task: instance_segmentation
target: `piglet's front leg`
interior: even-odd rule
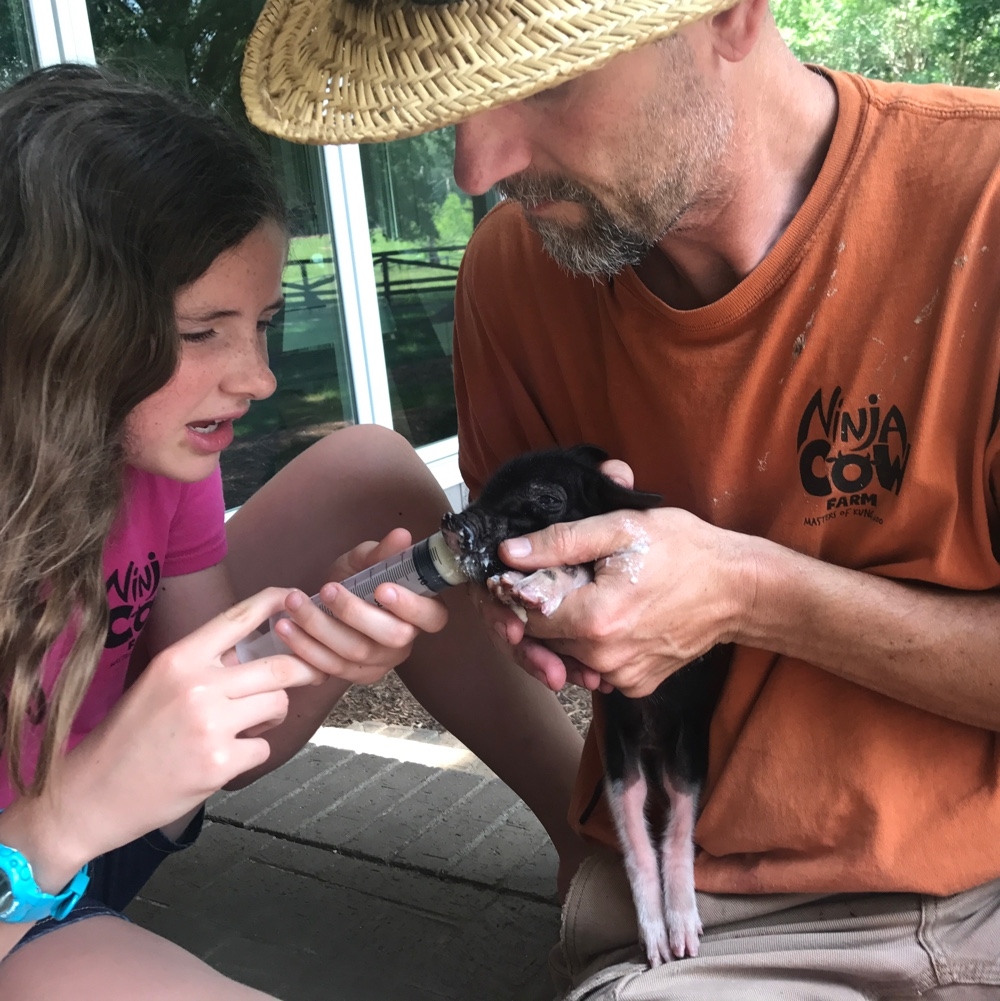
[[[553,615],[565,597],[574,590],[592,581],[594,577],[587,566],[563,566],[554,568],[539,570],[528,575],[512,569],[488,579],[487,586],[490,592],[497,600],[510,607],[523,618],[525,609],[539,610],[545,616]]]

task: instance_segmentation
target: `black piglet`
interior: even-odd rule
[[[707,770],[709,725],[728,670],[731,647],[718,646],[666,679],[647,697],[632,700],[615,691],[604,697],[606,724],[604,747],[606,775],[605,788],[623,854],[637,913],[640,933],[649,963],[654,967],[672,958],[697,955],[702,928],[695,901],[693,837],[699,794]],[[503,565],[497,550],[503,540],[558,524],[624,509],[643,510],[661,505],[661,495],[627,489],[599,472],[607,453],[593,445],[582,446],[531,453],[513,459],[498,470],[475,501],[461,513],[446,515],[441,528],[469,578],[487,584],[493,594],[511,606],[552,614],[568,592],[593,580],[593,567],[557,567],[525,575]],[[653,830],[653,817],[666,817],[666,823]]]

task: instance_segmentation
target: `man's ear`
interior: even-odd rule
[[[722,58],[730,62],[740,62],[751,52],[759,39],[763,23],[770,15],[768,0],[742,0],[733,7],[710,18],[708,26],[716,50]]]

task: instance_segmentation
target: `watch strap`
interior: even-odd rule
[[[0,869],[9,881],[12,895],[12,902],[0,915],[0,922],[9,923],[36,922],[50,917],[60,921],[68,915],[84,893],[89,883],[88,866],[84,866],[73,878],[65,889],[58,894],[47,894],[37,885],[29,862],[20,851],[0,844]]]

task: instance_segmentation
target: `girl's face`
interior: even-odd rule
[[[185,482],[199,481],[212,473],[222,451],[233,440],[233,422],[247,412],[251,401],[271,396],[276,384],[267,362],[266,331],[271,320],[282,304],[281,277],[287,251],[287,236],[275,222],[263,222],[238,245],[220,254],[202,276],[176,294],[175,315],[181,343],[178,366],[168,383],[137,406],[127,418],[127,456],[130,464],[141,470]]]

